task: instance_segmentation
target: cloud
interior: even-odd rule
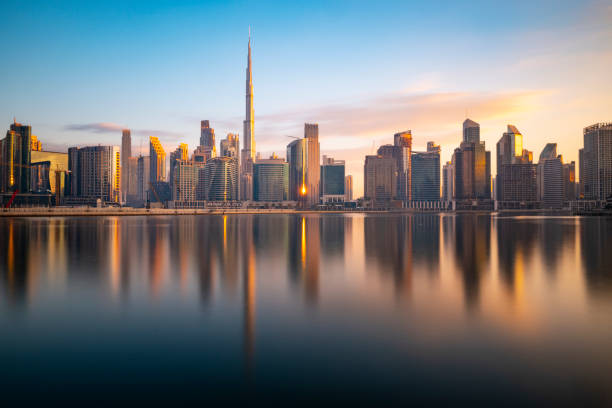
[[[69,124],[64,126],[64,130],[73,131],[84,131],[96,133],[115,133],[125,128],[125,126],[119,124],[108,122],[101,122],[99,123],[77,124]]]
[[[122,130],[128,128],[127,126],[110,122],[97,122],[99,123],[77,124],[69,124],[64,126],[64,130],[97,133],[111,133],[116,134]],[[130,129],[133,135],[154,136],[167,139],[177,140],[184,136],[182,133],[157,129]]]

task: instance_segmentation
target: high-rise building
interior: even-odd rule
[[[105,202],[119,202],[121,194],[121,171],[120,148],[117,146],[89,146],[80,148],[69,148],[68,158],[72,181],[71,195],[78,197],[89,199],[100,199]]]
[[[254,165],[254,176],[253,180],[254,192],[254,201],[284,201],[288,200],[289,184],[289,165],[285,160],[280,159],[273,155],[270,159],[258,160]]]
[[[200,135],[200,145],[205,155],[207,160],[211,158],[216,157],[216,151],[215,134],[214,129],[210,127],[209,120],[202,120],[201,122]]]
[[[253,199],[253,164],[256,160],[254,130],[253,86],[252,71],[250,34],[249,34],[248,51],[248,59],[246,73],[246,106],[245,119],[243,123],[243,128],[244,147],[241,153],[240,162],[240,198],[247,201]]]
[[[7,132],[6,137],[2,140],[0,156],[1,169],[0,170],[0,192],[16,191],[27,194],[30,190],[30,181],[31,177],[29,167],[31,160],[31,127],[14,121]]]
[[[170,171],[169,172],[169,180],[172,191],[174,191],[173,182],[174,184],[174,174],[175,166],[180,162],[186,162],[188,159],[188,145],[184,143],[180,143],[176,150],[170,153],[169,166]]]
[[[131,157],[131,131],[128,129],[123,129],[122,132],[121,157],[121,166],[122,170],[121,177],[121,185],[122,201],[127,201],[128,188],[130,183],[129,160]]]
[[[231,201],[238,200],[238,168],[236,158],[224,157],[216,157],[208,161],[198,172],[198,184],[196,194],[198,200],[217,201]]]
[[[523,148],[523,136],[514,125],[508,125],[507,130],[500,139],[497,144],[497,164],[496,189],[497,199],[502,207],[520,207],[526,205],[532,205],[538,201],[537,174],[537,169],[535,164],[533,164],[533,156],[531,152]],[[543,154],[547,157],[552,154],[556,154],[556,144],[552,153],[551,147],[545,148]]]
[[[353,199],[353,179],[352,175],[346,175],[345,178],[345,184],[344,182],[345,190],[345,201],[352,201]]]
[[[158,182],[162,182],[166,180],[166,154],[158,138],[151,135],[150,140],[150,174],[149,178],[151,183]]]
[[[135,201],[139,199],[138,178],[138,157],[132,157],[134,156],[128,158],[128,165],[127,170],[122,168],[122,174],[127,171],[129,174],[128,179],[127,194],[126,201],[131,202]]]
[[[397,133],[394,136],[394,144],[395,148],[393,154],[397,161],[398,180],[397,181],[397,190],[396,197],[404,202],[409,201],[412,199],[412,146],[412,139],[411,130]]]
[[[442,200],[446,202],[453,200],[454,194],[454,167],[452,162],[448,161],[443,167],[442,175],[443,187]]]
[[[227,157],[232,157],[239,158],[239,135],[237,134],[228,133],[226,139],[221,140],[220,145],[220,156]]]
[[[142,201],[147,201],[148,196],[148,192],[150,189],[150,156],[138,156],[137,162],[138,194],[138,199]]]
[[[321,173],[320,177],[321,193],[321,198],[323,203],[327,203],[334,202],[339,203],[344,202],[345,196],[345,160],[337,160],[323,155],[323,162],[320,168]]]
[[[59,195],[60,199],[64,195],[66,182],[65,177],[66,170],[68,170],[68,154],[59,152],[51,152],[39,150],[32,150],[31,155],[31,166],[30,164],[31,176],[30,187],[32,192],[50,192],[57,196],[58,190],[57,191],[59,181]]]
[[[318,204],[320,200],[320,146],[318,138],[319,131],[318,128],[318,124],[310,124],[306,123],[304,129],[304,137],[306,141],[307,155],[306,182],[306,198],[305,205],[308,207]]]
[[[544,148],[540,155],[537,167],[537,198],[542,204],[543,208],[562,208],[565,196],[564,191],[562,156],[557,155],[557,143],[548,143]]]
[[[289,166],[289,200],[296,201],[304,200],[306,193],[306,185],[307,151],[306,139],[296,139],[287,146],[287,153],[286,155]]]
[[[365,157],[364,172],[364,193],[365,197],[373,201],[373,206],[377,208],[386,208],[390,206],[390,202],[395,196],[397,189],[397,160],[391,156],[375,155],[369,155]]]
[[[412,152],[411,165],[412,177],[411,175],[412,195],[412,201],[440,201],[440,147],[433,142],[427,142],[427,152]]]
[[[586,127],[583,132],[584,146],[581,150],[580,161],[580,187],[585,199],[603,201],[612,196],[612,123],[599,123]]]
[[[479,124],[467,118],[463,124],[463,140],[459,148],[455,149],[452,160],[454,180],[453,184],[454,188],[454,198],[458,200],[489,200],[491,196],[490,153],[486,151],[485,142],[480,141],[480,129]]]
[[[173,179],[171,180],[172,192],[172,199],[176,201],[185,202],[193,202],[197,200],[197,190],[199,171],[205,166],[203,164],[180,159],[175,162],[173,174]]]
[[[564,201],[572,201],[578,199],[578,193],[576,187],[576,182],[575,163],[573,160],[572,162],[563,164],[563,173],[564,195]]]
[[[42,145],[41,141],[38,140],[37,136],[33,135],[31,135],[31,151],[42,151]]]

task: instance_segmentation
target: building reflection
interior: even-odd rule
[[[419,269],[423,268],[432,274],[436,274],[439,270],[440,242],[440,216],[437,214],[418,214],[413,216],[411,232],[412,234],[412,251],[414,264],[419,266]]]
[[[612,290],[612,219],[607,217],[599,217],[595,218],[580,218],[580,240],[582,260],[584,267],[586,284],[590,294],[596,296],[608,296]]]
[[[511,293],[522,290],[525,277],[526,266],[531,258],[537,243],[540,231],[538,224],[529,220],[519,220],[512,218],[502,218],[495,219],[498,258],[500,277],[506,289]]]
[[[461,275],[463,286],[465,306],[469,311],[479,307],[480,295],[480,288],[482,276],[489,260],[490,254],[491,220],[490,215],[470,214],[461,214],[461,216],[445,217],[445,236],[449,237],[445,242],[451,242],[451,246],[454,246],[455,261]]]
[[[373,215],[365,217],[364,224],[365,247],[366,261],[368,265],[374,265],[371,269],[375,270],[383,276],[392,278],[396,294],[401,295],[410,292],[412,282],[413,232],[413,217],[408,215],[395,217]]]
[[[245,368],[248,379],[252,379],[254,372],[255,339],[256,279],[256,263],[254,237],[253,216],[248,216],[239,218],[240,226],[239,230],[241,238],[242,246],[241,250],[242,264],[243,298],[243,329],[244,337],[243,344],[245,360]]]
[[[0,258],[2,260],[0,272],[2,281],[3,295],[2,297],[6,299],[9,306],[17,307],[23,305],[27,297],[27,291],[29,284],[28,256],[30,240],[27,224],[16,219],[9,219],[5,222],[1,223],[0,232],[2,238],[0,240],[0,254],[3,254]]]
[[[321,237],[321,217],[305,215],[293,217],[289,224],[289,247],[288,266],[289,280],[294,288],[303,288],[306,301],[310,304],[314,304],[318,301],[319,289],[319,284]]]

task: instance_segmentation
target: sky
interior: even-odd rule
[[[0,119],[7,129],[13,119],[30,125],[47,150],[64,151],[68,146],[94,144],[121,144],[121,127],[132,128],[133,152],[148,152],[148,136],[158,136],[167,151],[174,150],[179,143],[188,143],[191,152],[199,142],[199,121],[207,118],[215,129],[217,143],[229,132],[241,134],[245,110],[245,75],[249,26],[252,34],[255,128],[256,149],[265,157],[274,152],[283,157],[291,136],[303,136],[303,123],[319,123],[321,154],[346,160],[346,172],[354,176],[354,197],[363,194],[363,156],[373,153],[380,144],[392,143],[394,132],[412,129],[413,150],[424,150],[428,140],[442,145],[442,163],[447,162],[460,142],[462,122],[467,116],[481,124],[481,138],[492,153],[493,174],[495,167],[495,145],[510,123],[524,134],[524,146],[537,158],[546,143],[555,142],[565,161],[578,160],[578,149],[582,147],[582,129],[590,124],[612,120],[612,1],[603,1],[423,2],[321,1],[297,2],[235,1],[1,1],[0,52],[5,61],[0,66]]]

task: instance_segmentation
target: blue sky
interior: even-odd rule
[[[466,115],[482,124],[482,134],[492,152],[507,123],[515,124],[525,135],[525,146],[537,156],[546,142],[557,142],[566,160],[576,160],[583,127],[593,122],[612,120],[612,29],[612,3],[551,1],[487,2],[285,2],[127,1],[13,2],[4,0],[0,8],[2,17],[0,50],[5,59],[0,68],[0,117],[8,126],[13,117],[31,126],[47,148],[62,149],[75,144],[120,143],[120,126],[133,128],[135,149],[151,135],[157,135],[168,150],[185,141],[193,151],[199,136],[199,120],[209,118],[219,141],[228,132],[242,132],[248,26],[252,25],[255,108],[255,135],[258,148],[265,156],[273,151],[284,155],[287,134],[301,135],[304,121],[320,123],[321,152],[347,161],[348,172],[355,174],[357,190],[361,192],[363,156],[382,143],[390,142],[395,131],[412,128],[415,148],[423,148],[429,139],[443,146],[443,160],[448,160],[460,137],[461,123]]]

